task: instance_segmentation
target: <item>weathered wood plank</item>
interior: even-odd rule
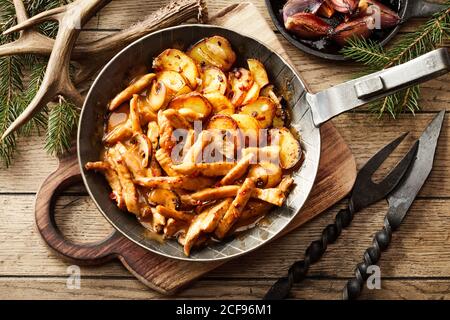
[[[383,276],[396,277],[408,276],[423,277],[450,277],[450,239],[448,228],[450,221],[450,200],[418,200],[414,205],[408,217],[398,233],[394,235],[393,248],[384,254],[382,260],[382,268]],[[35,229],[33,211],[33,196],[0,196],[0,205],[3,209],[0,218],[0,276],[16,275],[51,276],[59,276],[64,275],[69,264],[64,262],[48,250]],[[257,251],[235,261],[231,261],[207,276],[215,278],[255,278],[278,277],[284,274],[291,263],[301,257],[308,244],[319,236],[323,227],[330,223],[340,206],[336,207],[289,235]],[[330,248],[322,261],[311,269],[311,275],[317,276],[350,277],[354,266],[361,258],[363,252],[370,243],[372,234],[381,228],[387,205],[383,202],[357,215],[351,228],[344,232],[340,240]],[[62,232],[72,241],[85,243],[99,241],[113,230],[97,210],[88,196],[63,196],[57,202],[57,222]],[[99,268],[82,268],[83,274],[91,276],[102,275],[127,276],[128,272],[118,263],[111,263]]]
[[[23,193],[36,192],[41,184],[49,174],[52,171],[57,168],[57,159],[48,155],[44,149],[44,137],[33,135],[34,136],[23,138],[19,138],[18,141],[17,151],[12,164],[9,168],[4,168],[2,164],[0,164],[0,193]]]
[[[403,133],[409,131],[410,135],[390,160],[389,164],[393,165],[395,161],[401,159],[397,156],[403,156],[414,140],[418,138],[436,114],[421,114],[414,117],[410,115],[403,115],[396,119],[385,118],[381,120],[372,115],[352,113],[347,113],[335,119],[334,122],[339,131],[350,146],[356,158],[358,167],[359,168],[374,154],[381,148],[389,142]],[[433,171],[421,192],[419,196],[442,197],[448,197],[450,194],[450,171],[448,168],[450,157],[450,122],[448,114],[445,119],[436,153]]]
[[[158,294],[148,289],[140,283],[131,279],[81,279],[80,289],[67,289],[67,278],[10,278],[6,277],[0,279],[0,287],[5,290],[0,291],[0,298],[15,299],[61,299],[65,300],[80,299],[168,299]],[[226,281],[208,280],[201,280],[189,288],[170,298],[175,299],[218,299],[222,300],[241,299],[261,299],[272,283],[272,280],[243,280],[239,281],[233,280]],[[382,290],[365,290],[361,299],[430,299],[437,300],[450,298],[450,280],[388,280],[382,280]],[[346,280],[312,280],[308,279],[302,287],[296,286],[292,291],[290,298],[297,299],[322,299],[337,300],[341,298],[341,292]]]

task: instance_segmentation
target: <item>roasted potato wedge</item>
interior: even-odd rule
[[[186,80],[180,73],[173,71],[163,71],[157,74],[157,81],[162,82],[165,86],[167,91],[166,96],[166,102],[176,96],[188,93],[192,91],[188,84]]]
[[[282,178],[282,172],[281,168],[277,165],[273,163],[269,162],[260,162],[262,163],[252,165],[249,170],[248,177],[256,178],[257,187],[271,188],[276,187],[280,182]]]
[[[232,66],[236,60],[236,55],[231,46],[228,40],[220,36],[214,36],[207,38],[203,39],[194,45],[187,53],[189,56],[201,66],[207,65],[217,67],[223,71],[227,71],[231,69]]]
[[[244,130],[242,131],[253,130],[258,131],[260,128],[259,122],[256,119],[249,115],[245,114],[235,114],[231,115],[231,117],[238,125],[239,129]]]
[[[228,78],[228,83],[229,87],[227,95],[231,103],[236,106],[241,106],[248,92],[252,86],[254,82],[253,78],[251,74],[247,69],[241,68],[237,68],[230,72]]]
[[[253,59],[248,59],[247,61],[249,68],[250,71],[253,77],[255,82],[262,88],[269,84],[269,79],[266,71],[264,66],[259,60]]]
[[[234,131],[238,129],[238,124],[231,116],[223,114],[215,114],[209,121],[207,126],[207,130],[225,130]]]
[[[170,102],[169,107],[177,110],[187,108],[185,109],[190,109],[195,112],[203,115],[203,117],[207,117],[212,111],[212,107],[208,100],[204,96],[197,92],[192,92],[188,94],[181,95],[175,98]]]
[[[286,169],[291,169],[300,161],[301,157],[301,147],[299,142],[290,131],[286,128],[282,128],[278,129],[271,129],[271,135],[278,136],[277,141],[280,147],[280,153],[279,157],[280,163],[281,168]]]
[[[197,86],[197,80],[199,77],[199,73],[196,65],[193,59],[181,51],[176,49],[167,49],[154,59],[153,63],[153,67],[157,72],[165,70],[174,71],[181,74],[188,82],[191,89],[195,89]]]
[[[208,99],[208,100],[211,104],[213,108],[213,112],[217,114],[217,113],[226,114],[234,114],[235,112],[235,106],[229,101],[227,97],[222,94],[218,92],[212,92],[204,95],[204,97]]]
[[[212,93],[217,92],[223,95],[226,93],[227,85],[227,77],[219,68],[210,66],[206,66],[201,69],[201,84],[199,89],[202,94]]]
[[[260,128],[267,128],[271,126],[275,116],[276,106],[274,102],[270,99],[265,97],[260,97],[253,103],[242,106],[240,110],[240,114],[245,114],[250,116],[257,120]]]
[[[252,86],[246,94],[244,99],[242,103],[242,105],[245,105],[250,104],[254,102],[258,99],[260,90],[260,87],[255,81]]]

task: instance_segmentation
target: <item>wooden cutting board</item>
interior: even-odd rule
[[[98,243],[87,245],[80,245],[72,243],[65,239],[55,225],[53,208],[56,196],[69,185],[82,181],[76,154],[72,154],[60,160],[59,168],[48,177],[41,187],[37,195],[35,208],[37,226],[43,238],[50,248],[65,259],[80,265],[96,265],[104,263],[112,259],[119,259],[128,270],[147,286],[163,294],[172,294],[177,290],[210,271],[225,263],[224,261],[204,263],[174,260],[157,255],[142,248],[115,231],[106,239]],[[321,127],[322,147],[322,153],[318,174],[315,185],[308,200],[303,209],[280,236],[284,235],[307,222],[346,196],[350,191],[356,177],[356,164],[350,149],[332,124],[329,122]],[[289,60],[288,56],[267,22],[253,5],[247,2],[227,7],[209,21],[213,24],[223,26],[254,37],[265,43],[275,51]],[[265,250],[269,244],[258,250]]]

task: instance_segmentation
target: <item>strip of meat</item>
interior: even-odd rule
[[[201,158],[203,150],[211,141],[212,138],[208,131],[202,131],[195,142],[186,154],[184,158],[183,159],[183,163],[195,163],[200,162],[203,160]]]
[[[215,180],[209,178],[203,177],[189,177],[178,177],[136,177],[134,182],[142,186],[149,188],[160,188],[172,190],[175,189],[184,189],[192,191],[207,188],[214,184]]]
[[[158,149],[155,154],[155,156],[159,164],[164,171],[167,175],[173,177],[180,176],[179,172],[173,169],[173,163],[171,158],[167,151],[166,151],[162,149]]]
[[[155,232],[160,233],[164,229],[166,225],[167,219],[156,210],[157,209],[153,207],[151,208],[152,218],[152,227]]]
[[[157,147],[158,149],[159,141],[159,127],[156,121],[152,121],[148,123],[147,136],[150,140],[152,144],[153,151],[156,151]]]
[[[191,222],[194,217],[195,216],[191,214],[186,212],[174,210],[164,206],[160,205],[156,206],[156,211],[163,216],[167,218],[172,218],[176,220],[182,220],[180,221]]]
[[[213,200],[230,197],[235,197],[238,193],[241,187],[237,185],[229,185],[231,186],[226,186],[214,188],[208,188],[192,194],[181,195],[180,199],[183,204],[190,205],[196,205],[200,202]],[[286,198],[284,191],[278,188],[274,188],[264,189],[254,188],[252,194],[251,192],[251,197],[264,201],[277,206],[282,206]]]
[[[227,198],[229,199],[225,199],[216,205],[204,211],[194,218],[186,234],[184,241],[184,252],[188,257],[192,248],[196,243],[200,236],[205,233],[209,233],[213,232],[216,228],[220,220],[226,212],[230,206],[233,200],[232,198]]]
[[[161,109],[158,113],[158,118],[159,134],[160,138],[159,139],[159,143],[160,147],[168,152],[170,152],[175,145],[175,142],[173,138],[173,128],[165,115],[164,115],[162,110]]]
[[[226,174],[219,183],[219,185],[228,185],[232,183],[236,180],[243,176],[248,168],[251,162],[255,159],[255,155],[251,153],[245,156],[237,163],[235,167]]]
[[[117,205],[121,210],[125,209],[125,203],[122,194],[122,187],[118,175],[111,165],[108,161],[100,161],[96,162],[88,162],[85,166],[86,170],[92,170],[99,171],[103,173],[106,179],[112,190],[111,200],[112,199],[116,201]]]
[[[211,177],[222,176],[226,175],[236,164],[233,162],[218,162],[214,163],[185,163],[178,165],[171,166],[173,167],[171,168],[181,174],[188,175],[194,175],[201,174],[205,176]]]
[[[189,224],[183,221],[177,220],[170,218],[167,222],[165,227],[164,228],[164,237],[166,238],[170,238],[175,237],[181,234],[185,234],[189,227]]]
[[[281,207],[283,204],[286,198],[285,193],[281,190],[277,188],[271,188],[267,189],[254,189],[252,195],[252,197],[256,198],[275,205]]]
[[[247,204],[247,208],[243,211],[239,220],[241,221],[261,216],[266,214],[270,212],[270,211],[273,207],[274,206],[268,203],[256,200],[250,200]]]
[[[112,162],[119,178],[120,183],[122,187],[122,193],[127,210],[132,213],[136,215],[140,215],[140,209],[138,201],[138,197],[136,189],[134,183],[133,183],[131,174],[119,152],[114,148],[109,150],[111,157]]]
[[[131,99],[134,94],[138,94],[145,90],[148,86],[149,87],[152,81],[156,76],[153,72],[145,75],[141,77],[136,81],[121,92],[112,100],[109,106],[109,111],[113,111],[123,103]]]
[[[252,192],[255,188],[255,182],[253,178],[246,178],[246,179],[241,187],[238,192],[236,198],[235,198],[225,214],[220,221],[215,231],[215,234],[218,239],[223,239],[236,221],[238,220],[247,203],[251,197]]]

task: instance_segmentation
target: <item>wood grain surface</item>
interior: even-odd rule
[[[19,140],[19,153],[12,168],[0,170],[0,294],[0,298],[85,299],[119,298],[140,299],[165,298],[137,282],[119,262],[112,262],[100,267],[81,267],[81,290],[71,290],[66,287],[68,263],[64,262],[46,248],[34,226],[34,196],[40,184],[57,166],[57,160],[44,154],[42,137],[33,137]],[[404,223],[394,237],[393,246],[383,256],[381,261],[383,290],[365,291],[363,299],[450,299],[450,169],[450,124],[447,115],[437,153],[434,170]],[[253,253],[236,262],[231,262],[209,274],[174,298],[248,299],[261,297],[276,278],[285,274],[287,267],[301,256],[308,243],[319,235],[322,228],[330,223],[338,209],[344,206],[344,201],[303,227],[273,243],[267,251]],[[383,168],[386,169],[397,160],[440,109],[450,110],[450,75],[423,84],[421,105],[424,110],[414,115],[401,115],[398,120],[378,119],[363,108],[340,116],[332,121],[353,150],[359,168],[381,147],[402,132],[410,131],[411,135]],[[362,252],[370,243],[372,234],[380,228],[387,206],[385,202],[380,202],[356,216],[351,228],[345,232],[339,241],[329,249],[322,261],[313,267],[307,281],[293,289],[292,298],[339,299],[342,286],[351,275],[354,264],[360,260]],[[57,223],[65,236],[74,241],[86,243],[101,239],[111,231],[111,227],[98,214],[93,204],[80,186],[71,189],[57,201]],[[102,37],[136,22],[136,16],[149,14],[168,1],[114,0],[99,13],[82,33],[81,41]],[[358,66],[349,62],[341,63],[329,62],[303,54],[290,45],[277,34],[293,63],[315,92],[351,78]],[[223,0],[207,0],[210,14],[231,3]],[[424,20],[413,20],[402,27],[403,35],[414,29]],[[263,0],[252,0],[264,16],[268,19]],[[380,176],[387,170],[381,170]]]

